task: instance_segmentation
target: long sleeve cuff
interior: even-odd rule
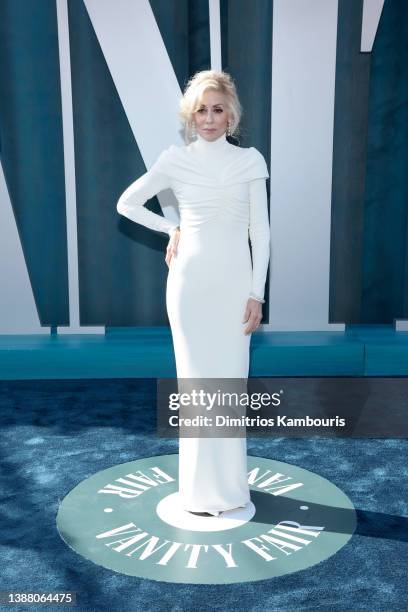
[[[253,299],[262,303],[265,303],[265,299],[262,297],[257,295],[252,292],[249,295],[249,297]]]
[[[168,233],[170,237],[171,237],[174,231],[181,228],[180,227],[178,224],[174,224],[173,226],[169,228]]]

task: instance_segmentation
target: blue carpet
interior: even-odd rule
[[[339,487],[350,497],[358,512],[357,530],[348,544],[332,557],[306,570],[270,580],[228,585],[191,585],[162,583],[114,573],[81,557],[67,547],[58,534],[55,521],[59,501],[80,481],[112,465],[154,455],[178,453],[178,441],[155,438],[155,405],[156,381],[152,379],[111,379],[107,380],[29,380],[0,382],[1,428],[1,590],[77,592],[77,611],[109,610],[120,611],[138,610],[182,612],[192,610],[244,610],[259,611],[332,610],[348,612],[352,610],[406,610],[408,553],[408,492],[407,441],[403,439],[292,438],[248,439],[248,453],[291,463],[316,472]],[[11,610],[43,609],[38,607],[4,607]],[[47,610],[62,609],[51,606]]]

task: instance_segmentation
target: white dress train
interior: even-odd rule
[[[263,299],[270,252],[270,233],[265,179],[269,176],[264,157],[255,147],[243,148],[228,143],[225,134],[212,142],[197,135],[197,140],[185,146],[171,146],[162,153],[151,169],[127,188],[116,205],[119,213],[151,229],[171,234],[176,224],[144,207],[146,201],[164,189],[171,188],[178,199],[181,230],[177,254],[171,261],[167,279],[166,303],[173,341],[178,379],[244,379],[248,378],[250,334],[245,336],[243,318],[249,295]],[[179,500],[185,510],[214,514],[245,505],[250,499],[247,475],[247,450],[245,437],[212,438],[208,437],[193,438],[179,437]],[[252,250],[252,265],[248,241],[249,234]]]

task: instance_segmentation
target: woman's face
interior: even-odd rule
[[[200,104],[196,112],[193,113],[193,119],[196,125],[196,130],[204,139],[212,141],[220,137],[227,130],[227,123],[229,118],[225,96],[216,90],[209,89],[203,92]]]

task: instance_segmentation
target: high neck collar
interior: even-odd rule
[[[198,133],[197,134],[197,138],[195,142],[195,145],[198,150],[208,151],[213,152],[213,151],[222,149],[229,143],[226,139],[226,131],[223,134],[213,141],[207,140]]]

